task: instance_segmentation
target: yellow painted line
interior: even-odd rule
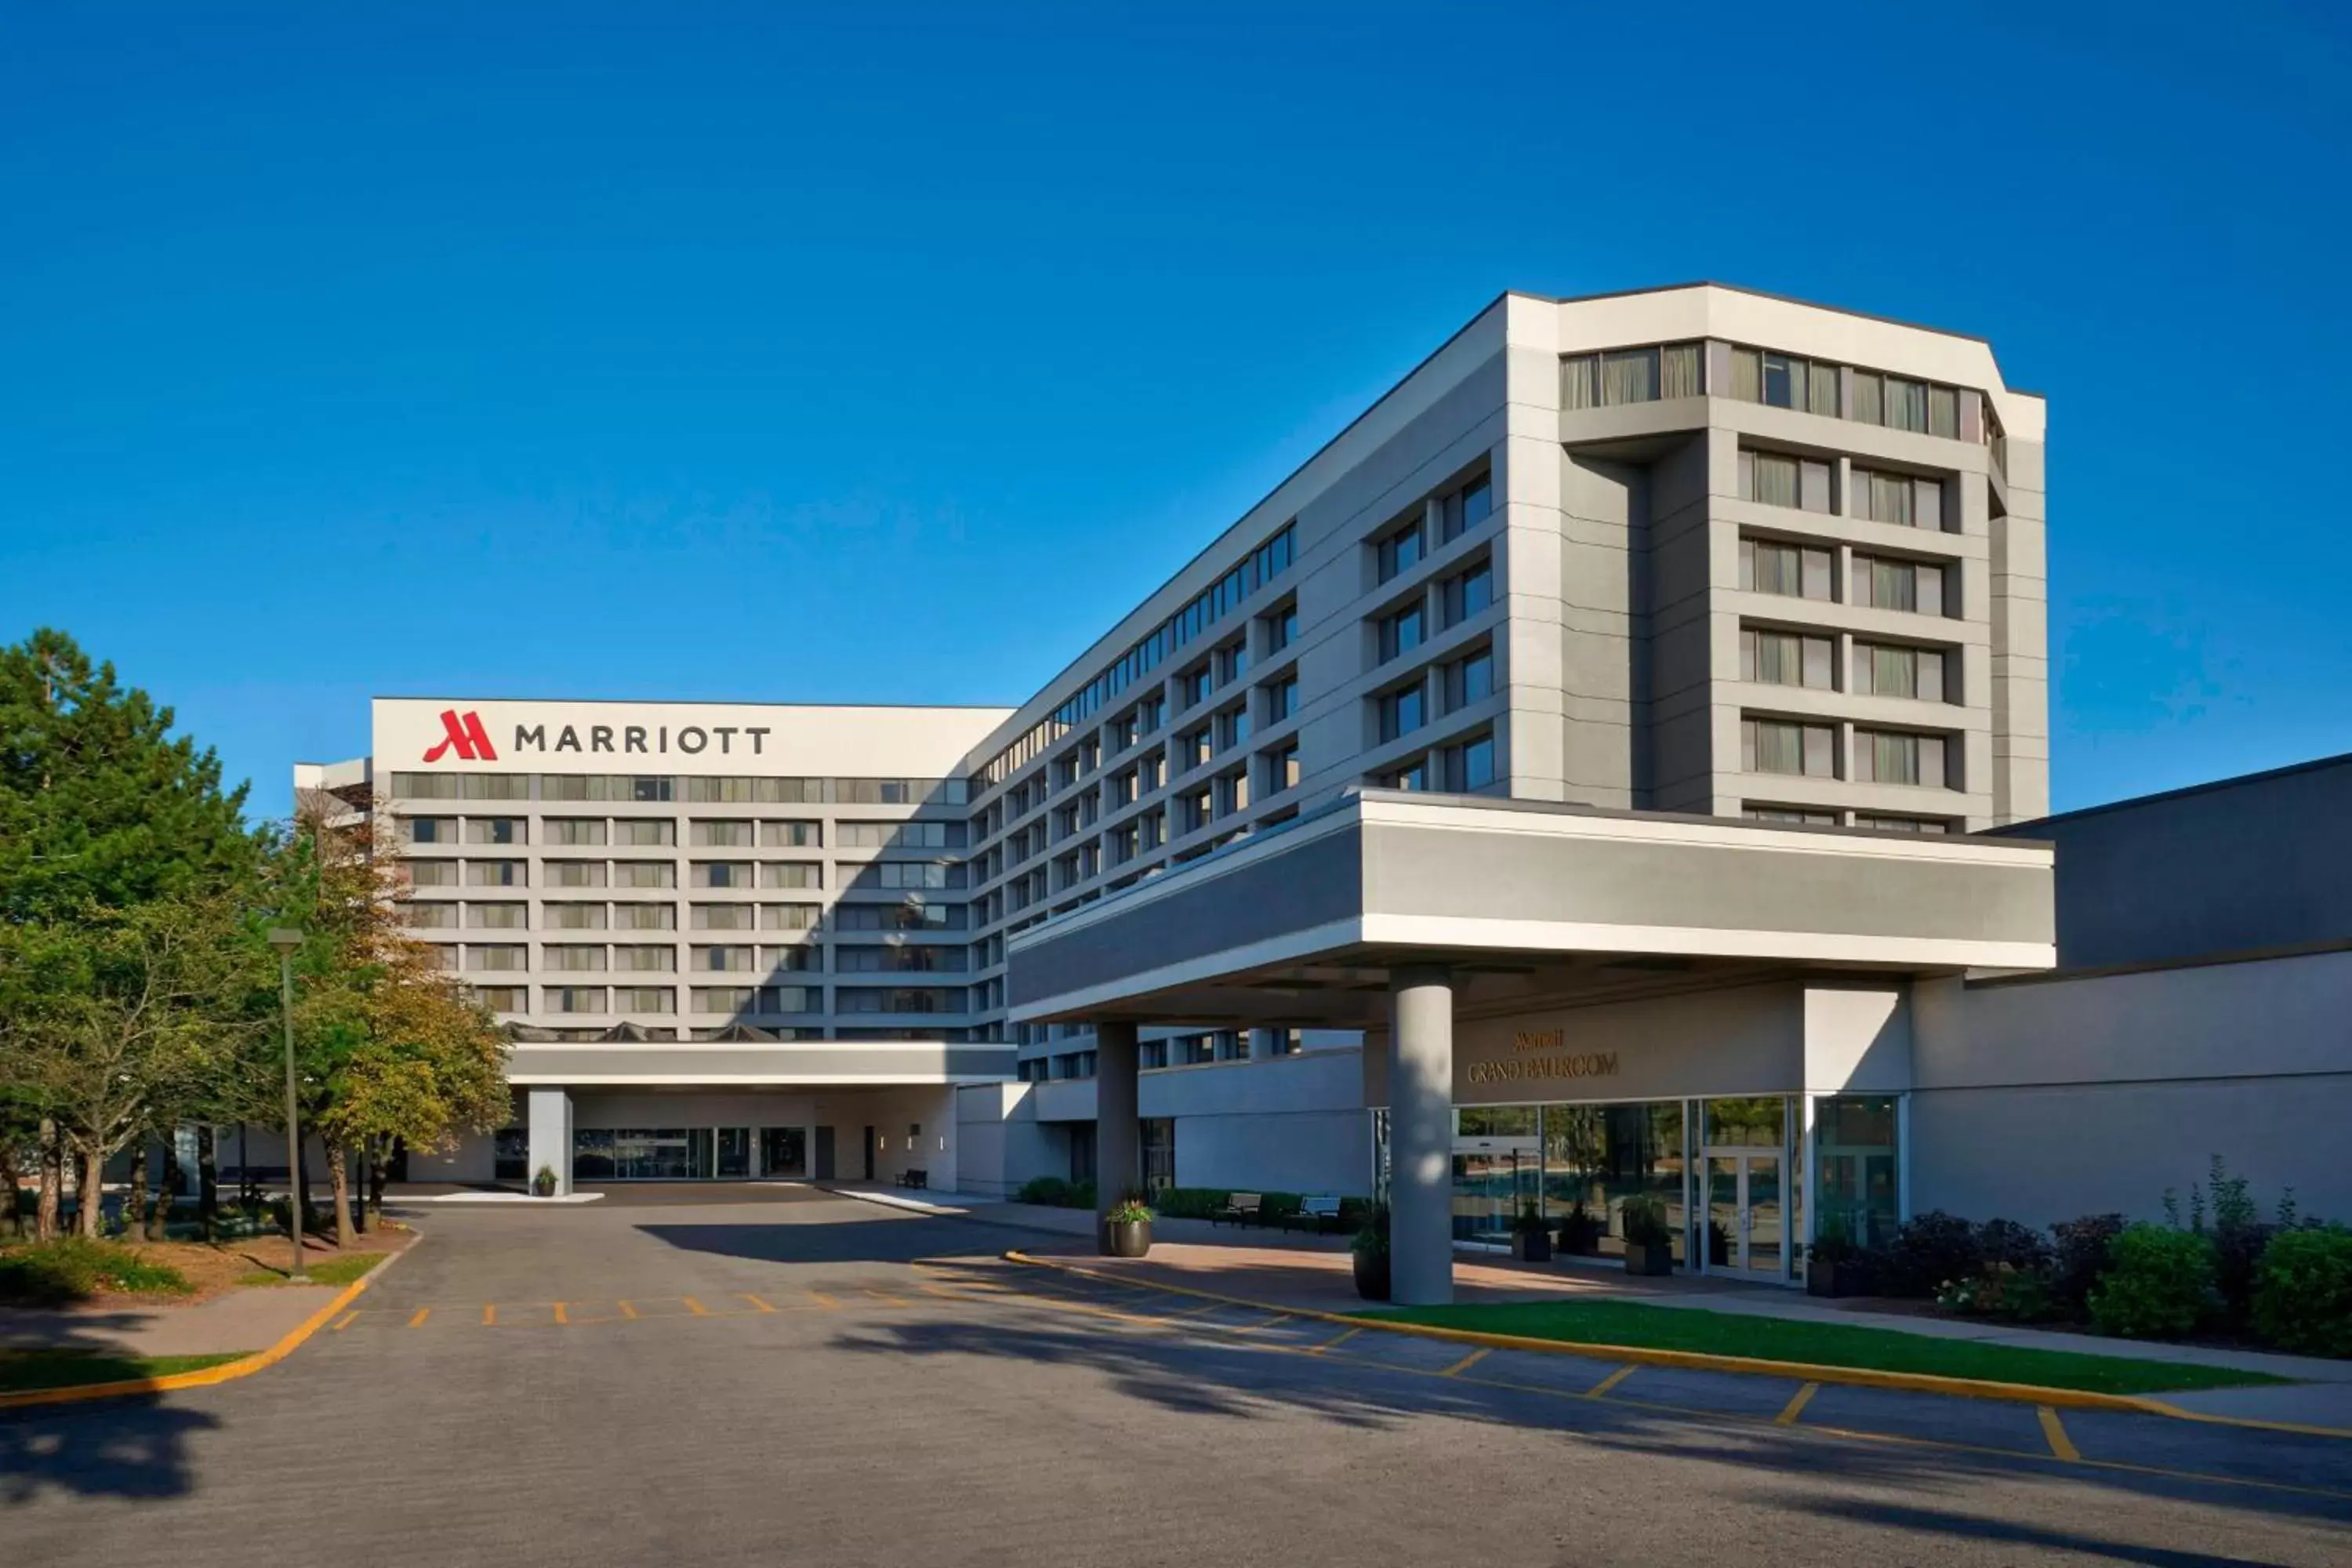
[[[2113,1410],[2338,1438],[2352,1438],[2352,1428],[2305,1426],[2187,1412],[2155,1398],[2000,1382],[1651,1348],[1564,1341],[1447,1328],[1381,1319],[1365,1319],[1306,1308],[1292,1308],[1291,1315],[1339,1324],[1360,1322],[1381,1331],[1465,1344],[1708,1371],[1794,1378],[1822,1383],[2074,1408]],[[1009,1261],[1108,1283],[1128,1283],[1080,1265],[1013,1250],[1004,1255]],[[1265,1311],[1279,1310],[1274,1304],[1179,1285],[1160,1284],[1155,1289]]]
[[[1257,1332],[1276,1326],[1289,1320],[1292,1314],[1286,1311],[1276,1313],[1259,1322],[1237,1328],[1233,1331],[1249,1333]]]
[[[822,1308],[827,1310],[838,1310],[840,1304],[837,1299],[826,1293],[814,1290],[804,1292]]]
[[[734,1292],[740,1298],[748,1301],[761,1313],[774,1313],[779,1310],[760,1296],[748,1292]]]
[[[909,1307],[913,1304],[904,1298],[878,1289],[868,1289],[867,1294],[884,1306],[897,1308]]]
[[[635,1321],[640,1316],[633,1302],[626,1300],[616,1300],[616,1309],[621,1320]]]
[[[1584,1394],[1583,1398],[1601,1399],[1606,1396],[1639,1369],[1638,1363],[1629,1363],[1619,1367],[1601,1382]]]
[[[418,1309],[409,1321],[407,1326],[412,1329],[416,1329],[424,1326],[433,1309],[428,1306]]]
[[[1816,1382],[1810,1382],[1801,1386],[1774,1419],[1774,1425],[1785,1426],[1795,1425],[1805,1407],[1819,1391],[1821,1384]]]
[[[1321,1342],[1307,1350],[1305,1353],[1311,1355],[1319,1355],[1364,1331],[1360,1325],[1345,1330],[1331,1339]]]
[[[331,1325],[333,1331],[341,1331],[346,1329],[360,1316],[360,1312],[355,1310],[347,1312]]]
[[[210,1386],[246,1377],[278,1363],[341,1313],[381,1274],[405,1253],[390,1255],[268,1349],[213,1367],[160,1376],[52,1389],[22,1390],[0,1394],[0,1410],[104,1399]]]
[[[2038,1407],[2037,1412],[2040,1425],[2053,1455],[2063,1462],[2078,1463],[2083,1458],[2068,1435],[2055,1409],[2046,1405]]]
[[[688,1296],[679,1299],[688,1310],[691,1316],[705,1317],[711,1315],[709,1309],[694,1298]]]
[[[481,1322],[483,1326],[496,1326],[497,1319],[497,1309],[495,1303],[485,1303],[482,1308]]]
[[[1492,1353],[1489,1349],[1480,1348],[1473,1351],[1439,1373],[1438,1376],[1450,1378],[1457,1375]]]
[[[552,1302],[553,1320],[556,1325],[569,1325],[568,1304],[562,1301]]]

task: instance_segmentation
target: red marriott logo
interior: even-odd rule
[[[458,759],[465,761],[496,761],[498,755],[476,711],[468,710],[461,716],[455,710],[446,710],[439,715],[445,737],[424,753],[423,761],[429,763],[437,762],[454,748]]]

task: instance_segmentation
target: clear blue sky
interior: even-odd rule
[[[2054,798],[2066,807],[2352,748],[2352,524],[2343,513],[2352,10],[2339,4],[1819,7],[1765,24],[1757,6],[1266,5],[516,5],[11,6],[0,23],[0,640],[55,622],[159,694],[278,811],[289,760],[359,754],[373,692],[979,702],[1018,701],[1500,289],[1568,294],[1711,278],[1990,336],[2010,382],[2051,396]]]

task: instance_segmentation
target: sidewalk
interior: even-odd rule
[[[268,1348],[296,1329],[339,1293],[340,1287],[287,1285],[232,1290],[193,1305],[124,1305],[58,1310],[0,1308],[0,1350],[70,1349],[140,1356],[179,1356],[254,1352]]]

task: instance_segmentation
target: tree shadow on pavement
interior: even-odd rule
[[[84,1496],[143,1500],[175,1497],[194,1489],[187,1447],[192,1435],[217,1427],[217,1416],[170,1403],[170,1395],[150,1394],[0,1410],[0,1508],[27,1502],[47,1490]],[[136,1321],[110,1314],[58,1314],[41,1339],[41,1348],[105,1356],[125,1353],[104,1331]]]
[[[921,1258],[961,1256],[993,1258],[1021,1240],[1019,1235],[999,1226],[908,1213],[898,1218],[825,1219],[820,1215],[806,1218],[781,1205],[769,1223],[724,1224],[638,1223],[639,1231],[676,1247],[718,1256],[787,1264],[864,1262],[907,1263]]]

